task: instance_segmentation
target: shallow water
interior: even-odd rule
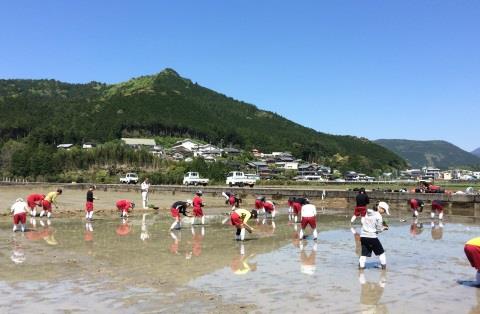
[[[232,226],[221,224],[222,216],[212,216],[205,227],[185,224],[183,230],[168,232],[172,220],[165,214],[149,214],[143,227],[141,214],[124,221],[116,217],[103,217],[89,224],[78,218],[35,219],[36,225],[29,224],[30,231],[24,234],[11,232],[11,221],[5,217],[0,220],[0,291],[0,313],[19,311],[58,312],[112,312],[133,313],[166,312],[302,312],[307,311],[341,313],[362,312],[396,313],[413,312],[461,313],[476,312],[480,309],[480,289],[457,284],[457,280],[473,280],[475,273],[464,256],[463,245],[467,240],[480,234],[479,226],[459,220],[448,219],[441,228],[436,222],[432,229],[430,220],[424,220],[423,228],[412,227],[409,221],[403,223],[391,218],[391,229],[379,236],[387,252],[388,269],[384,272],[377,268],[378,258],[369,258],[366,270],[359,272],[355,238],[345,217],[324,214],[319,216],[319,240],[316,245],[310,240],[300,242],[295,239],[295,224],[289,223],[286,216],[277,217],[274,227],[270,221],[253,223],[255,230],[244,243],[234,241]],[[12,309],[12,300],[22,300],[15,305]]]

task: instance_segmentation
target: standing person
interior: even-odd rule
[[[386,269],[386,256],[382,245],[379,240],[377,234],[385,230],[388,230],[388,226],[383,222],[382,214],[385,213],[389,216],[389,205],[385,202],[379,202],[375,209],[368,209],[366,215],[362,220],[362,228],[360,237],[362,248],[361,256],[359,259],[359,269],[365,269],[366,258],[371,256],[372,250],[379,258],[382,269]]]
[[[439,220],[442,220],[443,218],[443,212],[445,204],[445,202],[441,200],[434,200],[432,201],[431,210],[431,217],[432,219],[435,218],[435,213],[439,214],[438,215]]]
[[[149,179],[147,178],[145,178],[143,182],[141,184],[141,189],[142,201],[143,209],[148,209],[148,195],[150,186]]]
[[[58,206],[58,205],[56,201],[57,197],[62,194],[62,189],[60,188],[55,191],[51,192],[49,192],[43,200],[42,202],[42,206],[43,208],[40,214],[40,218],[41,216],[42,218],[46,211],[47,213],[47,217],[50,218],[51,216],[52,208],[52,204],[54,205],[57,210]]]
[[[309,203],[308,199],[304,199],[304,204],[301,208],[301,229],[299,233],[299,239],[304,239],[304,232],[308,224],[310,226],[313,231],[313,237],[316,242],[318,234],[317,232],[316,225],[316,219],[317,211],[315,205]]]
[[[418,213],[423,211],[424,203],[422,200],[413,198],[408,201],[408,204],[410,207],[411,208],[413,217],[418,217]]]
[[[39,206],[39,207],[42,206],[43,199],[45,198],[45,195],[41,194],[31,194],[27,196],[27,204],[30,210],[30,215],[33,217],[37,216],[36,215],[36,207]]]
[[[201,197],[203,194],[203,192],[199,190],[195,193],[195,195],[192,202],[193,204],[193,209],[192,226],[195,222],[195,218],[197,217],[201,217],[201,224],[204,225],[205,223],[205,217],[202,209],[204,206],[203,200]]]
[[[476,273],[476,284],[480,286],[480,237],[475,237],[477,238],[473,238],[466,242],[464,247],[464,251],[472,267],[476,268],[477,272]]]
[[[119,211],[121,211],[121,217],[128,217],[128,212],[129,212],[134,209],[135,205],[135,204],[133,201],[125,199],[121,199],[116,202],[116,206]]]
[[[85,216],[86,220],[93,220],[93,203],[97,198],[94,197],[93,192],[96,188],[94,185],[91,185],[90,187],[89,185],[89,189],[86,194],[86,203],[85,208],[86,214]]]
[[[357,217],[365,217],[367,209],[367,205],[369,204],[369,198],[364,188],[362,188],[364,187],[360,188],[358,193],[356,197],[356,205],[353,216],[351,218],[352,225],[355,221]]]
[[[236,228],[236,235],[235,239],[238,241],[244,241],[245,237],[245,231],[246,229],[249,233],[253,232],[253,228],[247,224],[248,220],[252,217],[256,218],[256,212],[252,210],[252,212],[247,211],[249,210],[241,209],[240,208],[235,210],[230,213],[231,224]]]
[[[184,216],[190,217],[192,216],[187,213],[187,207],[191,206],[192,205],[192,201],[190,200],[186,200],[188,201],[178,201],[172,204],[171,209],[171,215],[175,220],[170,227],[170,232],[174,229],[180,229],[181,227],[181,222],[180,213]]]
[[[13,231],[14,233],[17,229],[17,225],[20,224],[21,230],[23,232],[25,231],[26,217],[27,213],[29,210],[29,208],[27,204],[22,198],[18,198],[15,202],[11,207],[11,213],[13,213]]]

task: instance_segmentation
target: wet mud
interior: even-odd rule
[[[378,259],[374,257],[367,259],[367,269],[358,271],[359,238],[359,223],[351,230],[349,222],[351,211],[318,207],[319,240],[314,242],[307,227],[308,240],[298,240],[299,225],[289,221],[284,207],[273,223],[271,219],[253,221],[254,233],[247,234],[245,242],[234,241],[234,229],[225,220],[224,212],[229,210],[219,198],[206,201],[207,224],[192,226],[186,218],[181,229],[169,232],[172,219],[166,209],[144,212],[134,212],[132,217],[121,219],[105,208],[105,212],[94,216],[94,222],[86,222],[80,214],[27,219],[28,232],[11,232],[11,217],[0,217],[0,313],[12,313],[22,311],[42,313],[109,313],[113,312],[130,313],[266,313],[271,312],[388,313],[425,312],[448,313],[480,313],[480,290],[474,286],[460,283],[475,280],[475,270],[471,268],[463,252],[464,242],[480,234],[478,223],[469,218],[446,217],[443,223],[425,217],[413,222],[406,211],[394,211],[389,219],[390,229],[380,235],[387,257],[387,270],[378,269]],[[83,203],[83,192],[73,199],[63,198],[64,208],[74,208],[67,204]],[[1,191],[3,209],[7,199],[20,191]],[[109,203],[117,197],[96,192],[97,196]],[[156,203],[175,201],[162,196]]]

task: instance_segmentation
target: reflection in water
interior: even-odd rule
[[[443,228],[444,226],[442,221],[438,222],[435,222],[433,219],[431,222],[431,235],[433,240],[441,240],[443,237]]]
[[[353,226],[350,229],[354,237],[355,245],[355,253],[359,258],[361,255],[361,240],[360,235]]]
[[[126,236],[130,234],[132,230],[132,228],[128,220],[129,219],[122,218],[121,223],[117,226],[116,230],[116,234],[119,236]]]
[[[254,257],[256,255],[254,254],[250,254],[249,256],[245,256],[245,248],[243,243],[241,243],[240,246],[240,254],[232,259],[231,266],[230,265],[232,272],[236,275],[244,275],[251,271],[256,271],[257,269],[257,263],[255,262],[250,262],[250,259]]]
[[[305,248],[302,241],[301,243],[300,241],[300,255],[301,269],[301,273],[308,275],[314,275],[316,270],[316,260],[317,244],[315,241],[312,248],[309,254],[305,253]]]
[[[85,225],[84,237],[84,241],[89,242],[93,241],[93,227],[91,222],[87,222]]]
[[[202,251],[202,241],[205,235],[205,227],[202,226],[201,228],[201,232],[199,233],[196,232],[194,226],[191,227],[192,237],[192,251],[193,255],[197,257],[201,255]]]
[[[469,313],[472,314],[476,314],[480,313],[480,289],[478,288],[476,288],[476,300],[477,304],[470,309]]]
[[[15,238],[14,238],[12,242],[12,252],[10,258],[13,263],[18,265],[24,263],[26,259],[25,255],[24,250],[20,242]]]
[[[410,228],[410,234],[413,238],[414,237],[421,234],[423,231],[423,223],[418,223],[418,219],[416,218],[415,217],[412,221]]]
[[[367,281],[365,273],[366,271],[360,269],[358,278],[361,286],[360,300],[362,313],[388,313],[388,310],[385,304],[379,304],[380,300],[383,296],[384,290],[386,283],[386,270],[381,270],[379,281]]]
[[[181,230],[177,231],[178,235],[173,231],[170,232],[170,235],[173,241],[171,245],[170,246],[170,252],[175,255],[179,255],[179,247],[181,236]]]
[[[150,235],[148,231],[146,221],[146,216],[149,214],[143,214],[141,228],[140,240],[144,241],[150,238]]]

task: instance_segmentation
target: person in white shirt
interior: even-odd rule
[[[149,180],[150,179],[146,178],[145,179],[141,184],[141,191],[142,199],[143,209],[148,209],[148,194],[150,185]]]
[[[384,249],[377,236],[377,234],[385,230],[388,230],[388,226],[384,222],[382,216],[383,212],[389,215],[389,205],[385,202],[379,202],[375,209],[368,209],[365,217],[361,218],[362,226],[360,237],[362,247],[362,251],[359,260],[359,269],[365,269],[366,258],[371,256],[373,251],[379,258],[382,269],[386,269],[386,258]]]
[[[23,233],[25,230],[26,219],[26,215],[29,210],[29,208],[27,204],[22,198],[18,198],[15,203],[11,206],[11,213],[13,213],[13,232],[17,231],[17,226],[20,222],[21,230]]]
[[[318,232],[317,234],[316,223],[316,218],[317,212],[316,207],[312,204],[310,204],[308,199],[305,199],[303,205],[301,209],[301,230],[299,233],[299,239],[303,239],[304,237],[304,232],[308,224],[309,225],[313,231],[313,236],[314,240],[317,240]]]

